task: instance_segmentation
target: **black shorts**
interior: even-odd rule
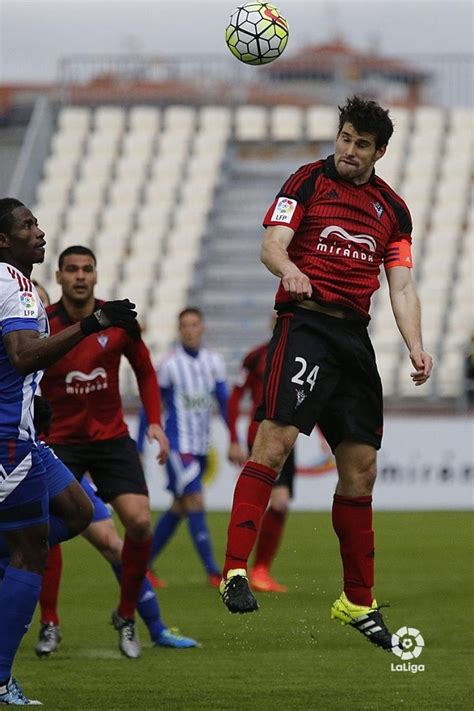
[[[293,310],[280,312],[269,348],[265,374],[263,400],[254,418],[259,421],[267,419],[293,425],[308,436],[317,423],[333,452],[339,443],[346,439],[353,439],[380,448],[383,428],[383,402],[381,381],[377,369],[374,351],[365,324],[356,320],[343,319],[295,306]]]
[[[85,473],[89,472],[97,489],[99,496],[106,502],[111,502],[119,495],[127,493],[148,495],[148,490],[143,469],[138,454],[135,442],[128,436],[116,439],[92,442],[85,444],[76,444],[64,445],[52,444],[51,446],[55,453],[73,473],[79,481]]]

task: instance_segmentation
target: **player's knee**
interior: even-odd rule
[[[290,453],[293,447],[297,431],[295,428],[291,428],[291,433],[287,427],[281,425],[277,425],[273,422],[265,421],[260,427],[251,454],[251,459],[256,462],[264,465],[279,472],[282,468]]]
[[[46,538],[42,538],[33,542],[30,541],[28,545],[14,550],[11,555],[10,564],[12,567],[24,570],[41,575],[43,575],[49,555],[49,546]]]
[[[292,447],[287,445],[286,441],[282,439],[273,438],[268,440],[264,447],[256,447],[252,450],[251,459],[257,463],[262,464],[278,472],[280,471]]]
[[[105,518],[93,522],[82,534],[85,539],[110,563],[119,563],[121,559],[121,554],[123,546],[123,542],[116,529],[113,519],[109,518]]]
[[[127,522],[126,529],[127,535],[134,540],[140,541],[145,540],[151,536],[151,523],[150,516],[145,514],[138,514],[133,520]]]
[[[290,499],[290,495],[288,489],[285,487],[278,487],[273,488],[270,501],[271,508],[280,513],[287,513],[289,509]]]
[[[204,510],[204,503],[202,494],[200,492],[196,492],[183,497],[183,506],[187,514],[188,513],[192,513],[202,511]]]
[[[369,458],[359,464],[354,479],[357,481],[358,487],[361,491],[361,495],[369,494],[371,493],[375,483],[377,472],[376,459]]]
[[[70,515],[68,519],[68,527],[74,536],[79,534],[87,528],[92,521],[93,513],[93,506],[90,500],[87,496],[83,498],[75,509]]]
[[[107,538],[102,541],[99,550],[101,554],[108,562],[112,564],[116,563],[120,563],[123,544],[121,540],[115,538],[113,539]]]
[[[178,498],[173,501],[171,508],[171,511],[175,514],[179,516],[183,516],[185,512],[183,503],[181,498]]]

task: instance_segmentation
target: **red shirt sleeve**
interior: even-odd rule
[[[129,338],[129,343],[124,351],[124,354],[130,362],[136,376],[141,400],[146,413],[148,424],[161,424],[161,402],[158,378],[152,363],[149,351],[147,347],[142,339],[136,340]]]
[[[262,224],[266,227],[278,225],[282,225],[290,228],[296,232],[304,215],[304,209],[302,205],[298,203],[295,199],[287,197],[276,197],[266,214]]]
[[[264,227],[279,225],[287,226],[296,232],[304,216],[306,208],[306,204],[313,194],[318,176],[321,174],[323,162],[319,162],[303,165],[293,174],[289,177],[282,187],[266,214],[263,223]]]
[[[410,241],[407,239],[401,239],[398,241],[390,242],[385,253],[384,260],[385,269],[387,269],[398,266],[402,266],[412,268],[413,264]]]
[[[391,204],[395,214],[396,222],[392,233],[388,242],[384,256],[384,265],[385,269],[400,266],[411,268],[413,267],[413,263],[411,251],[412,235],[412,219],[408,208],[405,202],[397,195],[395,200],[392,195]]]

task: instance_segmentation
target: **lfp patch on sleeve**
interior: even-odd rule
[[[271,221],[275,221],[283,223],[290,223],[294,213],[297,206],[297,201],[293,199],[285,197],[280,197],[277,202],[271,217]]]
[[[19,292],[20,317],[38,317],[38,306],[35,297],[33,293],[28,291]]]

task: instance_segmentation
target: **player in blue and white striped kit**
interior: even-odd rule
[[[204,320],[201,311],[195,308],[187,308],[179,314],[178,321],[180,342],[172,351],[165,355],[159,364],[157,370],[163,404],[166,409],[165,430],[170,443],[170,454],[166,466],[168,478],[167,488],[175,496],[172,505],[160,518],[154,530],[152,550],[152,562],[174,533],[183,516],[187,518],[190,533],[197,551],[206,570],[210,585],[217,586],[220,581],[220,570],[214,557],[206,519],[202,486],[202,476],[205,471],[210,443],[211,418],[215,401],[217,401],[221,415],[227,425],[228,393],[224,360],[219,353],[201,347],[204,330]],[[140,432],[144,432],[146,424],[143,412],[140,423]]]

